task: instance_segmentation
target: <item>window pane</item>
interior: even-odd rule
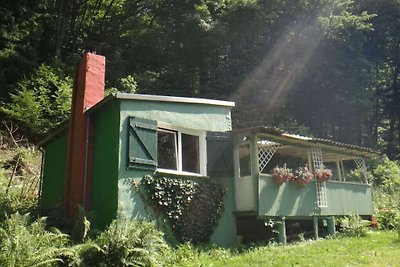
[[[182,140],[182,170],[185,171],[197,173],[200,173],[199,154],[199,138],[200,137],[191,135],[185,134],[181,134]]]
[[[158,130],[158,168],[177,170],[177,158],[176,133],[171,131]]]
[[[250,146],[249,144],[245,144],[240,146],[239,147],[239,157],[240,173],[239,177],[247,176],[251,175],[251,171],[250,152]]]

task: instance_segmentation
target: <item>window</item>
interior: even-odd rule
[[[182,170],[185,171],[197,173],[200,173],[200,161],[199,140],[199,136],[196,136],[182,133],[181,135],[182,145]]]
[[[160,168],[177,170],[178,166],[177,149],[177,137],[176,132],[164,130],[159,130],[158,133],[158,167]]]
[[[191,131],[192,130],[182,131],[160,128],[158,130],[158,154],[157,158],[158,162],[158,169],[162,171],[168,171],[173,170],[173,171],[193,173],[204,175],[206,175],[205,164],[205,136],[203,132]]]

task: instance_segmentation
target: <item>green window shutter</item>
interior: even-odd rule
[[[158,126],[157,121],[145,119],[134,117],[129,117],[129,135],[128,164],[128,168],[133,168],[155,170],[157,166],[157,130]]]
[[[207,138],[206,136],[207,144],[207,172],[208,176],[218,176],[222,177],[234,175],[233,164],[233,144],[232,139],[230,133],[222,132],[207,132]]]

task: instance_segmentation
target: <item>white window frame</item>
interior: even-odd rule
[[[161,168],[157,168],[157,172],[191,176],[207,176],[206,162],[207,164],[206,141],[206,132],[204,131],[197,130],[181,127],[179,127],[164,123],[158,123],[158,131],[175,132],[177,137],[177,149],[176,153],[177,157],[177,170],[167,169]],[[182,134],[186,134],[196,136],[198,136],[199,140],[199,165],[200,173],[188,172],[182,170]]]

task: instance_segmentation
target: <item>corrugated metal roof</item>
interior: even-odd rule
[[[350,150],[362,152],[365,152],[369,154],[379,155],[381,153],[378,151],[370,148],[354,145],[332,140],[323,138],[309,137],[304,136],[287,132],[281,129],[275,127],[263,126],[258,126],[256,127],[238,129],[233,131],[234,134],[264,134],[276,136],[286,139],[299,142],[313,144],[323,144],[329,146],[347,149]]]

